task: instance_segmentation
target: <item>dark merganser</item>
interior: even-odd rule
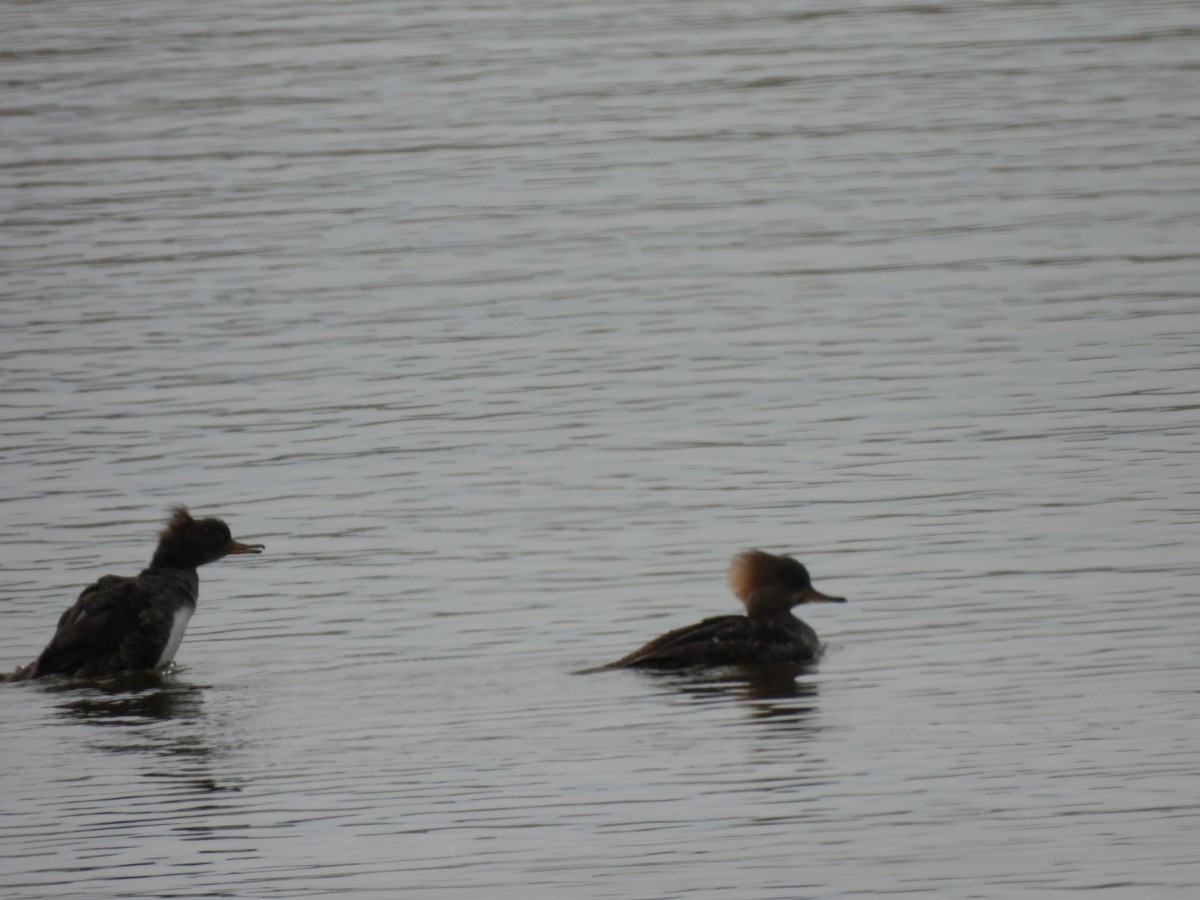
[[[744,604],[746,616],[728,615],[709,618],[695,624],[668,632],[619,660],[584,672],[633,667],[672,668],[770,663],[811,663],[819,657],[822,647],[815,631],[791,612],[793,607],[805,603],[827,602],[846,603],[845,598],[826,595],[813,588],[807,568],[790,556],[772,554],[759,550],[749,550],[734,556],[729,568],[727,581],[732,592]]]
[[[55,674],[79,677],[105,677],[133,671],[163,668],[173,661],[197,602],[199,584],[197,567],[233,554],[261,553],[265,546],[235,542],[227,525],[217,518],[194,519],[185,507],[177,507],[160,535],[160,542],[148,567],[135,577],[105,576],[83,590],[77,601],[61,615],[54,637],[36,660],[16,670],[6,680],[21,681]]]

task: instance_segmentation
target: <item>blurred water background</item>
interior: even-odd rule
[[[201,601],[172,675],[133,684],[12,684],[1,691],[0,888],[6,898],[415,896],[441,898],[1194,897],[1200,887],[1197,412],[1200,401],[1200,14],[1194,2],[738,2],[155,2],[0,3],[2,498],[0,533],[0,666],[27,663],[84,584],[145,565],[169,505],[183,502],[268,550],[202,569]],[[822,589],[852,601],[807,615],[829,646],[820,665],[798,673],[570,674],[621,655],[663,630],[736,608],[722,584],[727,557],[746,546],[797,553]]]

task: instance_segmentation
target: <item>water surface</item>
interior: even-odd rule
[[[0,322],[5,490],[0,538],[0,664],[27,663],[84,584],[144,566],[170,504],[221,517],[268,552],[202,569],[202,598],[172,675],[102,685],[37,683],[4,689],[0,884],[6,897],[424,896],[667,897],[1194,897],[1197,863],[1196,477],[1200,138],[1194,4],[1076,1],[1054,4],[516,3],[141,4],[0,4],[3,268]],[[572,675],[676,626],[735,608],[722,585],[727,557],[749,546],[799,554],[821,588],[852,602],[806,616],[830,646],[820,665],[800,672]]]

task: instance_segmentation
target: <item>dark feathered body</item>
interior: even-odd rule
[[[197,602],[199,587],[198,566],[229,554],[258,553],[262,546],[241,544],[231,538],[228,527],[218,519],[193,520],[184,508],[178,508],[163,533],[150,566],[134,577],[107,575],[83,590],[76,602],[61,615],[54,637],[35,661],[16,670],[7,680],[26,680],[51,675],[98,677],[163,667],[172,661]]]
[[[663,668],[780,663],[809,663],[817,659],[822,651],[816,631],[790,612],[793,606],[803,603],[846,601],[816,591],[804,566],[792,558],[751,550],[735,556],[729,571],[730,587],[746,608],[747,614],[716,616],[666,633],[617,661],[585,672],[617,668]]]
[[[10,680],[21,680],[55,674],[94,677],[161,667],[172,660],[163,658],[178,620],[184,616],[183,627],[196,607],[199,584],[197,571],[147,569],[135,577],[105,576],[84,590],[75,604],[61,615],[55,635],[37,660],[13,674]]]
[[[610,664],[604,668],[644,667],[677,668],[700,666],[737,665],[752,663],[806,663],[814,661],[820,653],[820,642],[814,630],[804,622],[792,616],[790,621],[755,621],[746,616],[724,615],[705,619],[698,623],[673,630],[653,640],[627,656]]]

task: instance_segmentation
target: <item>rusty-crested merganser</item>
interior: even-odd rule
[[[583,672],[632,667],[672,668],[770,663],[810,663],[819,657],[822,647],[815,631],[791,612],[799,604],[821,602],[846,603],[845,598],[826,595],[813,588],[807,568],[790,556],[770,554],[761,550],[747,550],[734,557],[727,572],[730,590],[744,605],[747,614],[718,616],[666,633],[619,660]]]

